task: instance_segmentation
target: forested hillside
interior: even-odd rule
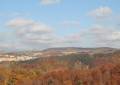
[[[28,61],[12,62],[4,62],[0,64],[0,85],[120,85],[120,63],[120,55],[119,51],[117,51],[113,53],[103,54],[96,54],[92,55],[86,54],[73,54],[61,56],[57,56],[45,58],[44,57],[37,59]]]

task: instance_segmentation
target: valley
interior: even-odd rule
[[[119,81],[120,77],[119,70],[120,72],[120,51],[119,49],[107,48],[73,48],[70,47],[66,48],[52,48],[40,51],[32,51],[20,52],[2,53],[0,59],[0,85],[119,85],[120,83]]]

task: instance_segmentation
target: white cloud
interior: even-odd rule
[[[72,26],[76,27],[80,27],[80,21],[76,20],[65,20],[67,21],[63,21],[62,24],[62,25],[67,27],[67,26],[71,27]]]
[[[7,25],[12,28],[17,28],[22,27],[33,24],[34,22],[32,20],[28,20],[21,18],[16,18],[18,19],[14,19],[8,22]]]
[[[15,18],[17,19],[10,20],[7,24],[8,27],[13,29],[17,38],[14,43],[10,43],[3,45],[3,47],[1,46],[2,48],[5,47],[4,48],[27,49],[38,49],[50,47],[74,47],[75,46],[80,47],[78,46],[85,47],[96,47],[98,46],[105,47],[109,46],[114,47],[120,47],[119,42],[120,44],[120,30],[111,26],[108,27],[108,26],[97,25],[92,27],[91,28],[80,31],[80,32],[65,36],[61,37],[58,37],[58,35],[54,33],[54,32],[51,27],[47,25],[40,22],[35,21],[27,19],[21,18]]]
[[[21,18],[15,18],[17,19],[10,20],[7,24],[8,27],[17,29],[18,31],[19,29],[19,32],[23,33],[21,32],[25,33],[23,32],[28,33],[26,32],[31,33],[29,32],[34,33],[48,33],[52,31],[50,27],[42,23],[39,23],[32,20]]]
[[[7,24],[7,25],[9,28],[13,28],[15,31],[16,36],[18,37],[19,41],[20,42],[28,46],[29,47],[35,48],[33,47],[35,46],[40,48],[40,46],[42,47],[43,45],[47,45],[46,46],[50,44],[54,38],[53,34],[54,35],[52,30],[51,27],[50,27],[45,24],[41,23],[31,20],[20,18],[15,18],[17,19],[10,20]]]
[[[120,44],[119,46],[120,40],[120,30],[116,28],[112,27],[111,28],[106,26],[107,27],[103,26],[93,26],[93,27],[86,30],[81,31],[78,33],[72,34],[74,35],[69,35],[58,40],[57,44],[54,44],[54,46],[59,47],[57,46],[65,47],[63,46],[68,46],[72,47],[70,46],[81,47],[79,46],[84,47],[113,47],[120,48]]]
[[[41,0],[41,4],[46,5],[57,4],[61,2],[61,0]]]
[[[114,47],[120,47],[119,42],[120,44],[120,30],[119,30],[116,28],[112,28],[101,26],[96,26],[98,27],[94,27],[89,30],[88,29],[87,35],[92,37],[91,38],[91,39],[95,46],[105,46],[108,47],[106,46],[111,47],[109,46]]]
[[[96,18],[104,18],[110,16],[112,13],[112,9],[106,6],[104,7],[100,7],[96,9],[91,11],[90,13],[89,11],[89,15]]]
[[[69,46],[73,44],[79,43],[78,41],[80,40],[78,36],[74,35],[71,35],[65,36],[61,38],[56,35],[53,31],[51,27],[47,26],[46,24],[35,22],[36,21],[20,18],[15,18],[17,19],[10,20],[7,24],[7,26],[15,30],[16,34],[16,35],[18,38],[20,43],[23,43],[21,44],[29,47],[27,48],[34,48],[32,49],[37,48],[48,47],[61,46],[59,45],[64,46]],[[79,24],[77,21],[71,21],[73,22],[69,22],[76,25]]]

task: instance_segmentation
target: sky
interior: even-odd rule
[[[0,0],[0,51],[8,51],[35,50],[39,50],[48,48],[59,47],[107,47],[120,48],[120,4],[120,0]]]

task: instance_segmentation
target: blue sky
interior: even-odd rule
[[[120,29],[119,31],[120,25],[120,7],[119,5],[120,1],[118,0],[1,0],[0,3],[0,46],[1,50],[27,50],[42,49],[50,47],[69,47],[67,46],[74,47],[118,47],[119,49],[120,37]]]

